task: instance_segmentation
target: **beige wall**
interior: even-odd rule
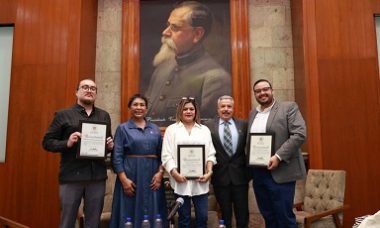
[[[251,83],[260,78],[265,78],[272,81],[277,99],[282,100],[294,100],[294,78],[291,25],[290,6],[290,0],[249,0],[250,51]],[[121,0],[99,0],[98,5],[98,20],[96,70],[96,79],[99,89],[99,94],[97,105],[105,109],[110,112],[112,120],[113,128],[115,130],[120,121],[120,94],[121,52]],[[251,95],[253,103],[254,98]]]
[[[272,81],[277,99],[282,100],[294,100],[294,80],[293,59],[292,42],[291,21],[290,0],[249,0],[249,25],[250,49],[251,83],[261,78],[265,78]],[[251,97],[253,102],[254,98],[253,93]]]
[[[97,40],[96,63],[96,78],[97,86],[99,87],[97,105],[103,108],[111,114],[113,133],[120,122],[120,86],[121,64],[121,19],[122,15],[121,0],[98,0],[98,19]]]

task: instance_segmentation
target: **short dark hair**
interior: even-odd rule
[[[258,83],[263,82],[267,82],[269,85],[271,89],[272,87],[272,86],[270,82],[268,80],[264,79],[260,79],[256,81],[255,81],[253,85],[253,90],[254,88]]]
[[[95,80],[91,78],[84,78],[86,79],[82,79],[78,82],[76,90],[78,91],[80,87],[81,82],[87,80],[94,82],[96,84]]]
[[[136,94],[135,94],[132,96],[130,98],[128,102],[128,108],[131,108],[131,106],[134,100],[138,98],[143,99],[145,103],[147,109],[148,107],[148,101],[146,97],[138,93]]]
[[[185,7],[189,7],[191,9],[190,20],[189,22],[191,26],[196,27],[203,27],[205,31],[205,33],[203,37],[204,38],[208,35],[211,29],[213,19],[212,14],[209,8],[205,5],[199,2],[195,1],[183,1],[175,6],[174,9]]]

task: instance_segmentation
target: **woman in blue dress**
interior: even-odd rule
[[[160,214],[162,218],[166,218],[167,210],[163,184],[161,184],[163,176],[164,170],[161,164],[161,153],[162,139],[159,127],[152,123],[148,122],[145,118],[148,103],[146,98],[140,94],[136,94],[129,99],[128,106],[131,118],[126,122],[119,125],[116,131],[114,141],[114,150],[112,158],[113,169],[117,174],[117,178],[113,197],[110,227],[115,228],[123,228],[128,216],[132,219],[134,228],[139,228],[146,213],[151,223],[153,225],[157,214]],[[166,228],[166,220],[162,219]]]

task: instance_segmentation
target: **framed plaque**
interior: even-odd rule
[[[271,157],[274,153],[274,134],[266,133],[250,133],[249,138],[249,146],[248,157],[247,162],[248,160],[248,166],[261,166],[266,167],[269,163],[269,161]]]
[[[182,175],[186,177],[188,179],[196,179],[205,174],[205,145],[178,145],[177,150],[177,156],[178,172]]]
[[[99,158],[104,159],[106,155],[106,141],[107,125],[105,122],[93,121],[88,121],[80,120],[80,126],[81,137],[78,143],[78,147],[77,156],[79,158]]]

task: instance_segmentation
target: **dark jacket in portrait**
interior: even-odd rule
[[[147,118],[160,126],[167,125],[175,122],[175,116],[177,105],[181,98],[187,96],[194,97],[200,108],[200,113],[202,118],[210,119],[216,116],[215,104],[220,96],[225,95],[231,95],[231,75],[218,63],[201,47],[183,56],[178,56],[174,59],[166,61],[157,66],[153,74],[148,88],[145,94],[149,101]]]

